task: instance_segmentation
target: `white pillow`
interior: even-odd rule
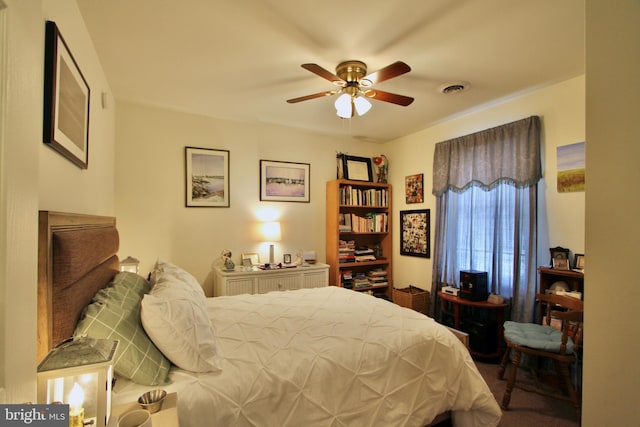
[[[214,330],[208,317],[204,297],[194,290],[192,285],[165,274],[158,274],[156,283],[149,293],[144,296],[141,303],[141,321],[146,333],[161,352],[174,364],[183,369],[194,372],[205,372],[221,370],[222,359],[219,353]]]
[[[204,291],[199,282],[189,273],[185,270],[171,263],[158,258],[155,265],[154,270],[151,275],[151,282],[152,286],[164,277],[172,277],[181,282],[182,282],[204,298],[206,298]]]

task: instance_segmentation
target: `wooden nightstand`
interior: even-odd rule
[[[152,423],[153,427],[179,427],[178,411],[177,404],[177,393],[169,393],[166,397],[161,410],[153,414],[152,415]],[[123,404],[114,406],[109,420],[108,427],[117,427],[117,420],[120,415],[128,411],[135,409],[141,409],[137,402]]]

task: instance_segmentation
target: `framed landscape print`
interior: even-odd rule
[[[419,257],[430,258],[430,209],[424,209],[422,210],[410,210],[400,211],[400,254],[405,255]]]
[[[229,151],[213,149],[190,147],[185,147],[185,170],[186,192],[186,207],[230,207],[229,180]]]
[[[44,101],[43,118],[43,142],[82,169],[87,169],[88,165],[90,88],[73,56],[59,31],[55,22],[47,21],[45,33]]]
[[[310,164],[304,163],[285,162],[266,160],[260,160],[260,201],[310,202]]]

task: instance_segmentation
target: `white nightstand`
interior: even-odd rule
[[[305,288],[312,288],[328,286],[329,265],[319,263],[306,266],[268,270],[262,270],[255,268],[247,270],[242,267],[238,267],[232,271],[226,271],[216,267],[215,271],[214,296],[227,296],[243,294],[257,294],[275,291],[295,290]]]
[[[177,393],[169,393],[166,397],[161,410],[153,414],[152,415],[152,423],[153,427],[179,427],[178,411],[177,404]],[[117,422],[119,415],[134,409],[141,409],[137,402],[133,402],[124,404],[113,406],[110,419],[107,427],[117,427]]]

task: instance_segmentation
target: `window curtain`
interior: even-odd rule
[[[511,319],[519,321],[533,321],[536,286],[537,198],[537,184],[541,177],[540,122],[537,115],[521,120],[436,144],[433,167],[433,193],[436,197],[436,220],[434,236],[434,258],[432,282],[432,307],[435,307],[437,291],[446,284],[459,286],[459,270],[473,270],[488,271],[489,290],[511,300]]]

